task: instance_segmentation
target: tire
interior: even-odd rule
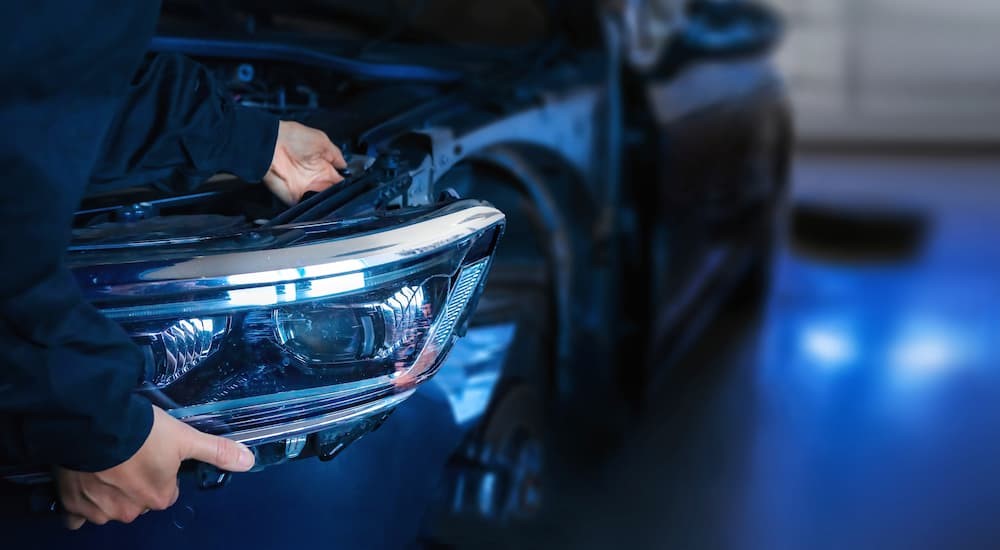
[[[542,485],[545,464],[546,416],[538,389],[529,384],[515,384],[501,390],[489,415],[480,427],[472,447],[466,447],[465,457],[474,467],[467,469],[463,482],[452,495],[452,505],[460,515],[470,515],[483,524],[502,527],[511,522],[527,522],[536,518],[541,506],[543,495]]]
[[[446,472],[441,501],[429,517],[435,543],[449,545],[468,538],[472,532],[500,532],[511,521],[531,522],[543,497],[541,484],[550,410],[547,404],[554,351],[553,276],[538,227],[531,223],[539,217],[532,204],[507,174],[488,165],[471,163],[457,166],[439,181],[439,191],[450,188],[461,196],[489,201],[508,216],[508,226],[497,252],[484,292],[469,328],[514,324],[515,332],[486,412],[466,437],[453,457]]]

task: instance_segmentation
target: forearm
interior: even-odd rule
[[[248,181],[258,181],[264,176],[270,165],[278,130],[278,119],[268,113],[238,106],[204,66],[183,56],[162,54],[149,59],[135,76],[125,101],[113,121],[104,143],[101,158],[92,177],[92,184],[108,186],[124,181],[130,184],[149,183],[175,170],[207,176],[220,172],[232,173]]]

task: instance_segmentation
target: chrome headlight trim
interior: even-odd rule
[[[121,278],[121,265],[84,266],[74,270],[86,297],[98,303],[105,315],[119,321],[229,311],[340,295],[378,284],[380,275],[398,276],[400,265],[408,264],[416,270],[420,259],[431,252],[452,246],[504,221],[505,217],[498,209],[483,205],[474,205],[434,218],[370,233],[278,249],[205,255],[171,262],[136,263],[128,265],[130,276]],[[190,294],[215,295],[207,299],[164,302],[165,298]],[[311,287],[316,282],[320,283],[318,290]],[[311,282],[309,288],[300,283]]]
[[[410,390],[405,392],[390,395],[375,401],[335,410],[329,413],[289,422],[219,434],[229,439],[248,445],[257,445],[281,440],[294,436],[316,432],[330,426],[358,418],[369,417],[392,409],[410,397],[416,390]],[[195,418],[179,417],[184,421],[197,427],[204,429]],[[208,424],[213,421],[214,417],[207,417]]]

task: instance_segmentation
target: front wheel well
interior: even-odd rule
[[[545,372],[506,373],[523,379],[543,377],[548,390],[558,391],[560,366],[568,362],[573,351],[574,329],[579,320],[580,299],[581,277],[587,276],[593,244],[591,223],[596,222],[599,206],[589,196],[580,175],[555,153],[537,147],[514,144],[501,144],[474,152],[437,181],[436,192],[452,186],[463,196],[491,201],[508,216],[507,232],[500,245],[490,280],[496,286],[509,285],[511,292],[525,292],[536,298],[544,296],[548,329],[548,359],[543,367]],[[536,254],[536,266],[544,275],[525,273],[521,266],[530,266],[531,262],[518,263],[530,254]],[[511,276],[524,278],[525,285],[511,280]],[[540,304],[536,303],[532,307],[539,312]]]

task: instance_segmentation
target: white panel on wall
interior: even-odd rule
[[[778,53],[778,63],[787,76],[797,110],[801,134],[807,139],[858,139],[944,141],[1000,140],[1000,1],[992,0],[771,0],[785,15],[790,27],[783,49]]]

